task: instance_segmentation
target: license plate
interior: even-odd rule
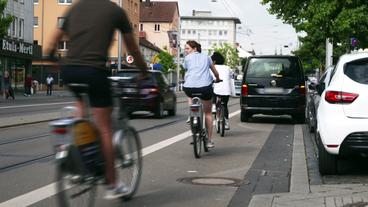
[[[265,88],[264,92],[270,94],[281,94],[285,91],[281,88]]]
[[[137,93],[140,91],[136,88],[125,88],[124,87],[123,92],[128,93]]]
[[[97,141],[97,132],[95,128],[88,122],[82,122],[75,124],[75,126],[73,127],[74,135],[75,146],[80,146],[92,143]]]

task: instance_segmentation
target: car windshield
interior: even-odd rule
[[[247,72],[247,76],[253,78],[261,78],[280,77],[278,78],[287,77],[299,77],[300,75],[299,65],[296,59],[292,58],[252,58],[249,63],[249,66]]]
[[[348,77],[357,82],[363,84],[368,84],[368,59],[365,59],[365,60],[350,62],[352,63],[347,63],[345,68],[344,72]]]

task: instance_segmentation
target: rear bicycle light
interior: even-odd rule
[[[350,103],[354,102],[359,95],[359,94],[345,92],[339,91],[326,91],[325,96],[325,100],[330,103]]]
[[[245,83],[244,85],[243,83],[241,91],[243,97],[244,96],[248,96],[248,87]]]
[[[67,129],[64,127],[56,127],[58,128],[53,128],[51,131],[52,134],[57,135],[63,135],[67,134]]]

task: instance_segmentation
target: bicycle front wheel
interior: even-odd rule
[[[135,129],[131,127],[127,127],[125,130],[121,129],[115,132],[114,136],[115,152],[116,156],[115,161],[116,174],[117,180],[124,183],[129,189],[128,193],[122,197],[125,200],[131,199],[134,196],[138,189],[141,177],[142,171],[143,161],[141,149],[141,142],[138,134]]]
[[[94,206],[95,199],[96,195],[96,185],[95,181],[93,177],[87,178],[79,174],[76,174],[67,169],[67,163],[57,165],[56,175],[57,181],[56,187],[58,192],[56,196],[57,198],[58,205],[62,207],[90,207]]]

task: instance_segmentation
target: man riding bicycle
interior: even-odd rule
[[[195,41],[187,41],[185,46],[185,50],[186,56],[184,60],[184,67],[186,70],[185,76],[184,91],[188,97],[193,97],[194,95],[199,93],[202,94],[199,98],[202,100],[203,108],[205,115],[205,121],[208,132],[208,139],[207,148],[214,148],[214,143],[212,139],[212,134],[213,124],[211,110],[211,101],[213,94],[213,86],[212,88],[213,79],[210,70],[212,71],[216,78],[215,83],[220,81],[218,73],[211,60],[207,55],[200,53],[201,49],[200,44]],[[188,98],[189,105],[191,105],[192,98]]]
[[[92,106],[92,112],[95,119],[96,126],[101,134],[102,143],[102,147],[106,163],[106,175],[109,186],[105,198],[112,199],[123,196],[128,190],[123,183],[116,183],[116,178],[114,166],[114,152],[112,142],[112,125],[111,121],[112,109],[112,94],[108,77],[111,73],[106,67],[106,63],[108,59],[108,50],[111,44],[116,28],[122,32],[128,50],[135,60],[136,66],[142,70],[142,75],[146,73],[147,66],[141,54],[137,44],[128,18],[125,11],[112,2],[107,0],[80,0],[72,6],[66,14],[64,24],[54,32],[49,46],[47,50],[50,54],[54,52],[57,45],[64,37],[68,37],[68,52],[62,63],[62,76],[64,83],[79,83],[88,84],[89,90],[90,105]],[[84,114],[81,99],[76,102],[78,116]]]

